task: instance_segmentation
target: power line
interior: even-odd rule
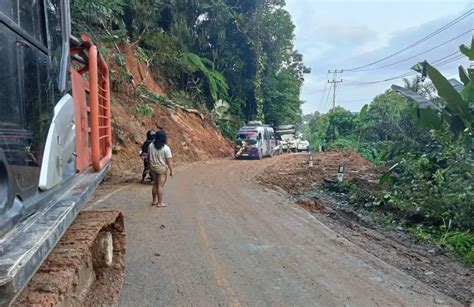
[[[321,108],[321,111],[327,107],[330,103],[330,95],[333,84],[331,84],[328,91],[326,96],[325,101]]]
[[[451,59],[447,60],[443,62],[437,63],[438,68],[440,66],[441,66],[445,65],[460,59],[464,58],[464,54],[463,56],[462,54],[458,56]]]
[[[474,8],[469,10],[442,27],[406,47],[403,48],[395,52],[376,61],[367,64],[362,66],[346,69],[342,69],[345,71],[353,71],[358,70],[362,68],[368,67],[381,62],[385,60],[395,56],[401,53],[422,43],[436,35],[451,27],[469,16],[474,12]]]
[[[408,72],[397,76],[381,80],[371,81],[359,81],[345,80],[346,83],[348,83],[348,86],[360,85],[369,84],[375,84],[382,83],[398,79],[405,77],[409,75],[413,74],[413,72]]]
[[[326,87],[322,89],[317,89],[311,92],[316,93],[322,93],[326,91]]]
[[[427,50],[407,58],[396,62],[378,67],[370,68],[366,69],[362,69],[354,71],[352,72],[360,72],[371,71],[393,66],[407,61],[429,52],[443,46],[465,35],[474,31],[474,28],[473,28],[453,38],[438,45]]]
[[[358,102],[369,101],[373,100],[374,97],[369,97],[371,98],[363,98],[351,100],[338,100],[339,103],[345,103]]]
[[[462,55],[460,51],[456,51],[443,57],[436,60],[431,63],[432,65],[436,65],[440,62],[441,62],[446,59],[458,54]]]
[[[360,81],[348,80],[344,80],[347,84],[347,86],[355,86],[359,85],[376,84],[391,81],[412,75],[417,74],[411,71],[410,71],[397,76],[381,80],[371,81]],[[464,57],[459,51],[457,51],[434,61],[432,63],[433,65],[442,66],[448,64]],[[460,54],[459,55],[453,58],[449,58],[456,54]]]
[[[326,95],[326,91],[328,84],[326,81],[325,84],[322,96],[321,95],[321,100],[319,104],[319,108],[321,108],[323,104],[324,100],[324,98]],[[329,75],[329,71],[326,75],[325,80],[327,80]]]
[[[330,96],[331,90],[333,86],[333,84],[331,84],[329,88],[329,90],[327,94],[325,102],[323,106],[323,108],[327,108],[325,107],[329,106],[330,102]]]

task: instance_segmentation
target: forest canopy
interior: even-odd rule
[[[299,97],[304,75],[310,71],[303,63],[303,57],[294,47],[294,25],[283,0],[96,0],[73,0],[71,4],[73,27],[73,34],[87,33],[100,43],[105,44],[127,42],[139,51],[141,59],[150,64],[150,70],[164,82],[167,90],[178,102],[182,100],[200,109],[212,111],[217,101],[221,100],[228,103],[228,115],[217,124],[228,134],[245,121],[257,119],[273,125],[300,121],[302,102]]]

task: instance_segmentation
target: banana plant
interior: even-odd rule
[[[395,85],[391,85],[393,90],[400,93],[414,103],[413,115],[419,124],[429,129],[441,131],[448,129],[457,137],[461,138],[469,151],[469,148],[474,159],[474,69],[473,65],[466,71],[461,65],[459,68],[459,77],[464,86],[463,90],[460,94],[449,81],[435,68],[425,61],[412,67],[413,70],[421,73],[423,78],[428,76],[435,87],[443,103],[439,103],[437,99],[428,99],[409,89]],[[472,64],[474,60],[474,35],[471,41],[471,48],[461,44],[460,49],[461,53],[468,57]],[[391,167],[380,179],[380,184],[389,183],[394,179],[391,176],[392,172],[399,166],[400,162]]]
[[[230,104],[226,101],[219,99],[215,104],[212,113],[215,119],[221,121],[221,120],[226,121],[228,121],[232,120],[232,116],[228,113],[229,107],[230,109]]]
[[[437,90],[439,96],[443,99],[444,103],[440,105],[408,89],[396,85],[392,85],[392,89],[400,93],[415,103],[414,115],[420,124],[430,129],[441,130],[447,126],[452,133],[466,140],[466,145],[470,145],[472,151],[474,148],[473,138],[474,128],[474,67],[471,67],[466,70],[461,66],[459,68],[459,76],[464,85],[463,91],[460,94],[449,81],[435,68],[425,61],[412,67],[413,70],[422,73],[423,76],[428,76]],[[474,35],[470,47],[463,45],[460,46],[460,51],[469,58],[470,62],[474,61]]]

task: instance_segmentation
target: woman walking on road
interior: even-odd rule
[[[153,198],[152,205],[159,207],[167,207],[163,202],[164,187],[167,180],[168,172],[171,178],[173,175],[173,171],[172,154],[170,148],[166,145],[167,139],[166,133],[162,130],[161,130],[156,133],[154,142],[149,147],[148,153],[150,170],[152,176],[153,182],[152,194]]]

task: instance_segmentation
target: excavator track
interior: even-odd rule
[[[125,236],[123,216],[119,210],[92,210],[81,212],[49,255],[25,288],[13,304],[13,306],[84,306],[117,305],[123,283],[125,260]]]

